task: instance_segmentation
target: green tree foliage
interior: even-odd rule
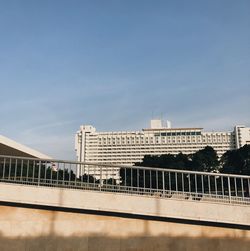
[[[250,145],[244,145],[244,146],[236,150],[228,151],[226,153],[225,152],[221,158],[221,163],[222,167],[221,171],[222,173],[241,174],[246,175],[250,175]]]
[[[134,165],[139,166],[154,167],[171,169],[188,170],[190,169],[191,165],[189,157],[190,156],[180,153],[176,155],[169,154],[165,154],[160,156],[156,156],[148,155],[144,156],[143,161],[137,163]]]
[[[78,176],[80,177],[76,180],[89,183],[99,183],[99,181],[97,181],[94,177],[90,175],[85,174],[81,176]]]
[[[168,169],[186,170],[208,172],[212,172],[219,171],[223,173],[250,175],[250,145],[246,145],[241,148],[236,150],[228,151],[219,160],[216,151],[212,147],[208,146],[201,150],[200,150],[193,154],[187,155],[180,153],[176,155],[168,154],[157,156],[153,156],[147,155],[143,157],[143,162],[134,164],[137,166],[152,167]],[[121,168],[120,173],[122,184],[124,185],[136,187],[146,187],[157,188],[162,186],[162,173],[159,171],[157,172],[153,170],[127,169]],[[180,180],[181,176],[174,177],[175,173],[169,174],[166,172],[167,177],[164,177],[166,187],[168,180],[170,174],[171,176],[171,189],[175,188],[176,180]],[[195,184],[194,175],[190,177],[191,186]],[[197,180],[198,188],[201,181]],[[184,176],[184,182],[189,177]],[[214,181],[210,181],[212,187]],[[220,184],[221,180],[218,180],[217,183]],[[204,183],[208,182],[205,178]]]
[[[191,156],[192,161],[191,162],[191,170],[196,171],[201,171],[210,172],[218,170],[219,166],[219,162],[217,152],[210,146],[206,146],[205,148],[198,151],[192,155]]]
[[[107,179],[105,179],[103,180],[103,184],[112,185],[116,185],[117,183],[117,181],[115,179],[111,178]]]
[[[219,168],[219,164],[218,157],[216,152],[212,147],[208,146],[207,145],[204,149],[200,150],[195,153],[190,155],[186,155],[182,153],[180,153],[176,155],[170,154],[166,154],[159,156],[152,156],[148,155],[144,156],[143,160],[141,163],[137,163],[134,165],[139,166],[154,167],[170,169],[188,170],[199,171],[203,171],[210,172],[218,169]]]
[[[12,180],[24,180],[32,182],[39,180],[43,182],[60,181],[78,181],[90,183],[99,183],[93,176],[85,174],[77,178],[73,171],[66,168],[62,169],[54,169],[52,163],[42,162],[39,165],[39,162],[26,161],[20,162],[10,161],[7,159],[5,163],[0,163],[0,178]]]

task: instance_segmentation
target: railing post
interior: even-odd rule
[[[158,171],[156,171],[156,189],[158,193],[159,184],[158,183]]]
[[[5,174],[6,162],[6,158],[4,158],[3,165],[3,174],[2,177],[4,181],[5,178]]]
[[[144,168],[143,171],[143,179],[144,191],[145,193],[146,183],[146,173]]]
[[[243,185],[244,182],[242,177],[241,180],[241,185],[242,195],[242,199],[244,199],[244,183]]]
[[[217,187],[217,180],[216,176],[214,176],[215,188],[215,192],[216,198],[218,196]]]
[[[149,173],[150,171],[150,177],[149,175],[150,183],[150,195],[152,191],[152,174],[150,169]]]
[[[191,175],[189,172],[188,177],[188,181],[189,193],[191,196],[191,182],[190,177],[191,179],[190,175]]]
[[[53,163],[51,163],[50,177],[50,184],[53,184]],[[55,168],[56,168],[56,167],[55,166]]]
[[[16,181],[17,170],[17,166],[18,160],[16,158],[15,162],[15,166],[14,177],[14,181]]]
[[[248,197],[250,197],[250,179],[247,179],[248,187]]]
[[[185,191],[184,182],[184,175],[185,174],[181,173],[182,185],[182,191],[183,195]]]
[[[11,180],[11,171],[12,159],[10,159],[9,166],[9,171],[8,169],[9,173],[8,176],[8,180]]]
[[[63,163],[63,175],[62,184],[64,187],[65,183],[65,163]]]
[[[210,179],[210,175],[208,175],[208,188],[210,197],[212,197],[211,194],[211,188]]]
[[[202,188],[202,194],[204,195],[205,194],[204,185],[204,177],[205,176],[201,175],[201,180],[202,184],[201,182]]]
[[[197,196],[197,189],[198,191],[197,186],[197,175],[195,173],[195,193]]]
[[[163,186],[162,184],[163,188],[163,197],[165,197],[165,174],[163,170],[162,173],[162,180]]]
[[[58,163],[58,168],[56,176],[56,185],[60,184],[59,183],[59,177],[60,167],[60,163]]]
[[[96,178],[95,179],[96,175],[96,166],[95,165],[91,167],[95,170],[93,170],[93,175],[94,181],[93,179],[94,185],[94,189],[96,185],[95,186],[95,182]]]
[[[168,179],[169,177],[169,193],[171,194],[172,187],[171,184],[171,172],[168,172],[169,176]]]
[[[175,171],[175,188],[177,194],[178,192],[178,186],[177,173]]]
[[[137,169],[137,190],[139,193],[139,169]]]
[[[221,187],[223,199],[224,199],[224,179],[221,175]]]
[[[32,176],[32,181],[34,184],[35,178],[35,171],[36,165],[36,161],[33,161],[33,165]]]
[[[23,170],[24,160],[22,158],[21,163],[21,168],[20,179],[22,182],[23,178],[22,180]]]
[[[75,186],[77,186],[77,182],[78,170],[78,164],[76,164],[75,167]]]
[[[128,168],[124,167],[124,181],[125,189],[127,185],[127,180],[126,182],[127,178],[127,174],[126,169]]]
[[[100,190],[101,192],[102,182],[102,166],[100,166]]]
[[[30,164],[28,159],[27,164],[26,177],[26,182],[28,182],[29,168],[29,164]]]
[[[236,178],[234,178],[234,181],[235,193],[236,198],[238,196],[237,183]]]
[[[133,191],[133,169],[131,167],[131,188]]]
[[[40,185],[40,181],[41,171],[41,161],[39,161],[39,165],[38,176],[38,187]]]
[[[231,202],[231,191],[230,182],[230,178],[228,175],[228,185],[229,199],[230,204]]]

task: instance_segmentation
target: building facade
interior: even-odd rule
[[[160,120],[151,120],[151,124],[150,128],[139,131],[133,131],[127,132],[123,131],[119,132],[97,132],[93,126],[89,125],[82,125],[76,134],[75,139],[75,148],[78,161],[85,162],[90,162],[123,165],[132,165],[137,162],[141,162],[144,156],[149,155],[176,154],[181,152],[184,154],[191,154],[209,145],[214,148],[219,156],[228,150],[231,150],[239,148],[246,144],[250,144],[250,128],[243,126],[235,126],[233,131],[227,132],[207,132],[203,131],[203,128],[171,128],[169,121],[165,127]]]

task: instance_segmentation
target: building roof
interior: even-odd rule
[[[0,136],[0,155],[16,156],[27,157],[32,157],[42,159],[51,159],[51,157],[33,149],[23,145],[8,138],[1,135]]]

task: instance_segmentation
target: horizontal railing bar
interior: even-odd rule
[[[227,174],[221,173],[217,173],[205,172],[195,171],[183,170],[173,169],[159,168],[151,167],[137,166],[117,165],[111,164],[107,164],[92,162],[88,162],[70,161],[66,160],[50,159],[46,159],[34,158],[26,157],[14,156],[0,155],[0,158],[12,159],[31,160],[44,162],[57,163],[67,164],[84,165],[96,166],[100,168],[101,167],[107,167],[111,168],[111,170],[120,168],[133,169],[140,170],[157,171],[162,172],[160,171],[167,172],[175,173],[192,174],[196,174],[206,176],[213,176],[228,177],[239,178],[250,179],[250,176],[246,175]]]

